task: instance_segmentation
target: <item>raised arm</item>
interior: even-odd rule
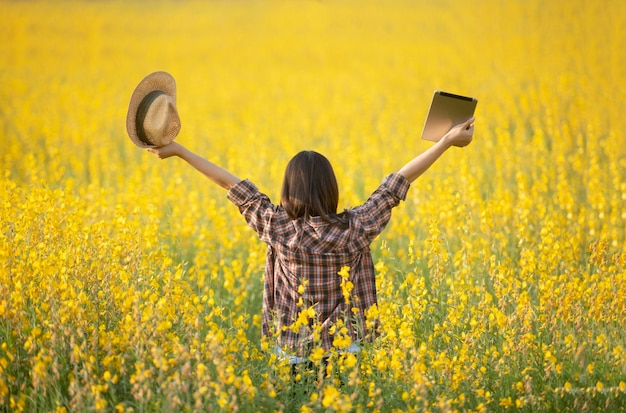
[[[241,180],[224,169],[202,157],[194,153],[185,147],[175,142],[168,144],[168,145],[156,148],[150,148],[146,150],[155,154],[161,159],[165,159],[174,156],[176,156],[184,160],[193,167],[218,185],[228,190],[233,186],[241,181]]]
[[[411,183],[421,175],[448,149],[452,146],[464,147],[468,145],[472,140],[474,128],[474,118],[472,117],[466,121],[455,126],[435,144],[425,151],[410,161],[397,172],[403,176]]]

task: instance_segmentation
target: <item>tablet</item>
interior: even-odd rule
[[[438,141],[454,126],[468,119],[473,116],[477,103],[477,99],[470,97],[463,96],[437,90],[434,93],[422,133],[422,139],[433,141]]]

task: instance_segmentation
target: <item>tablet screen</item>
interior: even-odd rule
[[[433,141],[438,141],[454,126],[468,119],[473,116],[477,103],[477,99],[441,91],[435,91],[431,103],[422,134],[422,139]]]

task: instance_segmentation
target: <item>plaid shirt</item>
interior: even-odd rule
[[[292,220],[281,206],[273,205],[268,197],[260,192],[254,184],[245,179],[231,188],[227,198],[237,206],[249,225],[258,233],[260,239],[268,245],[264,282],[262,331],[265,336],[276,336],[280,347],[298,356],[306,356],[313,346],[321,346],[325,351],[333,347],[333,339],[337,334],[332,326],[342,320],[352,341],[368,339],[376,332],[366,326],[365,310],[377,303],[374,265],[369,247],[371,242],[383,231],[391,216],[392,209],[405,199],[410,184],[401,174],[390,174],[364,204],[332,217],[331,220],[343,221],[344,225],[336,225],[323,221],[320,217]],[[347,280],[338,274],[343,267],[349,267],[349,280],[354,285],[348,303],[344,295]]]

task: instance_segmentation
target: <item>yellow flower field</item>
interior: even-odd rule
[[[383,1],[80,1],[0,1],[0,137],[0,411],[297,411],[420,411],[429,412],[570,411],[626,411],[626,141],[623,124],[626,96],[626,3],[619,1]],[[428,147],[419,137],[433,89],[478,97],[474,141],[468,148],[449,150],[413,187],[372,249],[377,271],[379,305],[369,315],[381,319],[381,336],[357,356],[334,353],[325,371],[294,374],[271,353],[272,340],[261,340],[261,301],[265,248],[219,188],[178,159],[162,161],[133,145],[125,133],[125,115],[132,89],[147,73],[165,69],[176,77],[182,129],[177,140],[243,178],[250,178],[276,202],[286,162],[301,149],[314,149],[328,156],[339,178],[341,208],[361,204],[385,176]],[[350,343],[337,325],[337,349]],[[319,364],[319,350],[310,357]]]

